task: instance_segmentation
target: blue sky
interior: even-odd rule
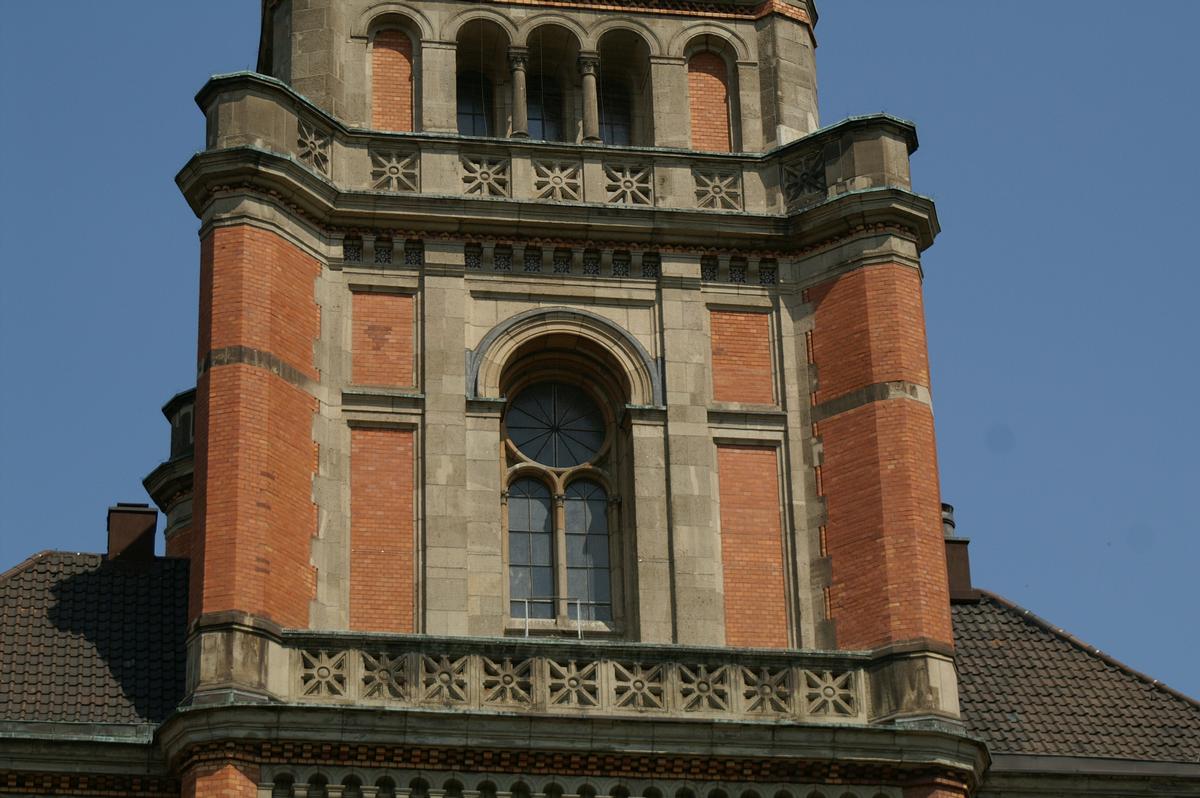
[[[912,165],[916,190],[936,198],[944,232],[923,260],[943,496],[958,507],[959,531],[970,538],[975,581],[1016,601],[1129,664],[1193,695],[1200,695],[1200,649],[1193,582],[1200,564],[1200,445],[1197,299],[1200,283],[1195,235],[1200,158],[1197,153],[1200,4],[1184,0],[1136,4],[1079,0],[1023,6],[929,0],[913,3],[826,0],[821,6],[818,58],[823,122],[882,110],[917,122],[922,145]],[[203,142],[203,121],[191,98],[209,74],[254,67],[258,4],[245,0],[77,4],[64,25],[56,6],[12,3],[0,28],[0,253],[0,570],[41,549],[103,550],[105,507],[117,500],[146,500],[140,479],[166,455],[169,431],[158,407],[194,380],[197,274],[196,221],[173,185],[173,175]]]

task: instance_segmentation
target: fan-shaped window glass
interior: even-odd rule
[[[462,72],[457,77],[457,122],[459,135],[484,136],[492,135],[492,115],[493,103],[491,82],[479,72]]]
[[[563,96],[558,83],[554,78],[541,74],[534,74],[528,78],[527,101],[529,134],[531,138],[549,141],[563,141]]]
[[[573,619],[608,621],[612,620],[608,517],[608,495],[602,486],[592,481],[580,480],[568,486],[565,496],[565,527],[568,600],[568,615]]]
[[[598,407],[582,389],[563,383],[538,383],[523,390],[513,402],[509,410],[506,421],[509,436],[520,452],[536,462],[555,468],[568,468],[591,460],[599,451],[604,441],[605,431],[604,419]]]
[[[550,491],[542,482],[531,478],[523,478],[513,482],[509,489],[508,506],[510,598],[510,615],[515,618],[554,618],[555,608],[552,505]]]

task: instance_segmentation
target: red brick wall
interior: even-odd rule
[[[933,419],[928,404],[905,398],[865,403],[820,421],[815,427],[824,447],[819,482],[827,506],[826,545],[831,562],[830,615],[835,621],[839,648],[864,649],[919,637],[952,644]],[[808,292],[816,312],[811,347],[819,388],[816,399],[823,402],[884,380],[905,380],[929,386],[920,278],[914,269],[891,264],[854,271]]]
[[[721,535],[725,608],[726,645],[785,649],[789,645],[781,518],[778,494],[778,459],[775,447],[719,445],[718,460]]]
[[[412,632],[414,628],[414,525],[413,434],[411,430],[362,428],[351,431],[351,552],[350,575],[350,628],[356,631],[385,632]]]
[[[180,558],[187,558],[191,556],[191,545],[192,531],[191,524],[187,526],[178,528],[166,542],[165,553],[167,557]]]
[[[689,102],[691,125],[691,145],[693,149],[708,151],[730,151],[732,147],[730,130],[728,76],[728,68],[724,59],[716,53],[705,51],[694,54],[688,61]]]
[[[260,778],[260,769],[258,765],[239,763],[204,763],[194,767],[186,772],[181,781],[181,798],[255,798],[257,794],[257,784]]]
[[[969,791],[965,786],[951,783],[947,780],[939,780],[946,783],[933,784],[905,787],[903,791],[903,798],[967,798]]]
[[[818,402],[824,402],[872,383],[903,380],[926,386],[930,384],[920,274],[913,268],[897,264],[866,267],[809,290],[809,299],[816,306],[817,326],[813,338],[813,359],[818,368]]]
[[[315,592],[315,575],[310,564],[311,537],[316,532],[316,509],[312,499],[312,481],[317,465],[317,448],[311,437],[317,401],[303,389],[261,365],[234,363],[213,366],[197,380],[196,451],[191,616],[225,610],[239,610],[264,616],[286,626],[306,627],[309,602]],[[239,346],[257,350],[316,380],[312,349],[320,327],[319,309],[314,300],[314,283],[321,267],[315,260],[274,234],[246,226],[218,228],[202,243],[200,341],[201,359],[214,349]]]
[[[715,401],[766,404],[774,404],[773,371],[768,313],[756,312],[711,311],[710,318],[712,356],[713,396]]]
[[[352,316],[353,383],[362,385],[410,387],[414,382],[414,298],[409,295],[378,293],[355,293],[353,297]]]
[[[407,34],[399,30],[380,30],[374,37],[372,49],[372,125],[375,129],[393,131],[413,131],[413,43]]]

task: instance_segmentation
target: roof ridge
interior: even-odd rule
[[[1021,619],[1033,624],[1088,654],[1161,691],[1188,704],[1193,708],[1200,712],[1200,701],[1132,667],[1052,623],[1028,609],[992,591],[976,588],[983,598],[990,600],[1010,611],[1019,615]]]
[[[10,568],[0,573],[0,583],[5,582],[33,565],[38,561],[55,554],[72,553],[47,549],[34,553]]]

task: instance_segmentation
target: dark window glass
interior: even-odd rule
[[[509,436],[520,451],[532,460],[554,468],[571,467],[591,460],[603,444],[605,429],[603,417],[599,409],[585,392],[573,385],[546,382],[533,385],[523,390],[512,403],[506,418],[506,425]]]
[[[554,568],[552,510],[550,491],[543,483],[531,478],[522,478],[510,485],[508,502],[510,601],[510,616],[516,618],[554,618]]]
[[[603,142],[612,145],[627,146],[632,143],[632,107],[630,94],[623,80],[611,79],[602,80],[600,99],[600,134]]]
[[[527,107],[529,134],[531,138],[549,141],[564,141],[563,106],[563,97],[558,82],[553,78],[540,74],[530,75],[527,82]]]
[[[565,531],[568,586],[568,616],[573,619],[608,621],[612,619],[608,523],[608,497],[603,487],[595,482],[583,480],[574,482],[567,488],[565,499],[566,526]]]
[[[476,72],[465,72],[457,75],[457,110],[458,130],[460,135],[483,136],[492,136],[493,105],[492,86],[487,78]]]

